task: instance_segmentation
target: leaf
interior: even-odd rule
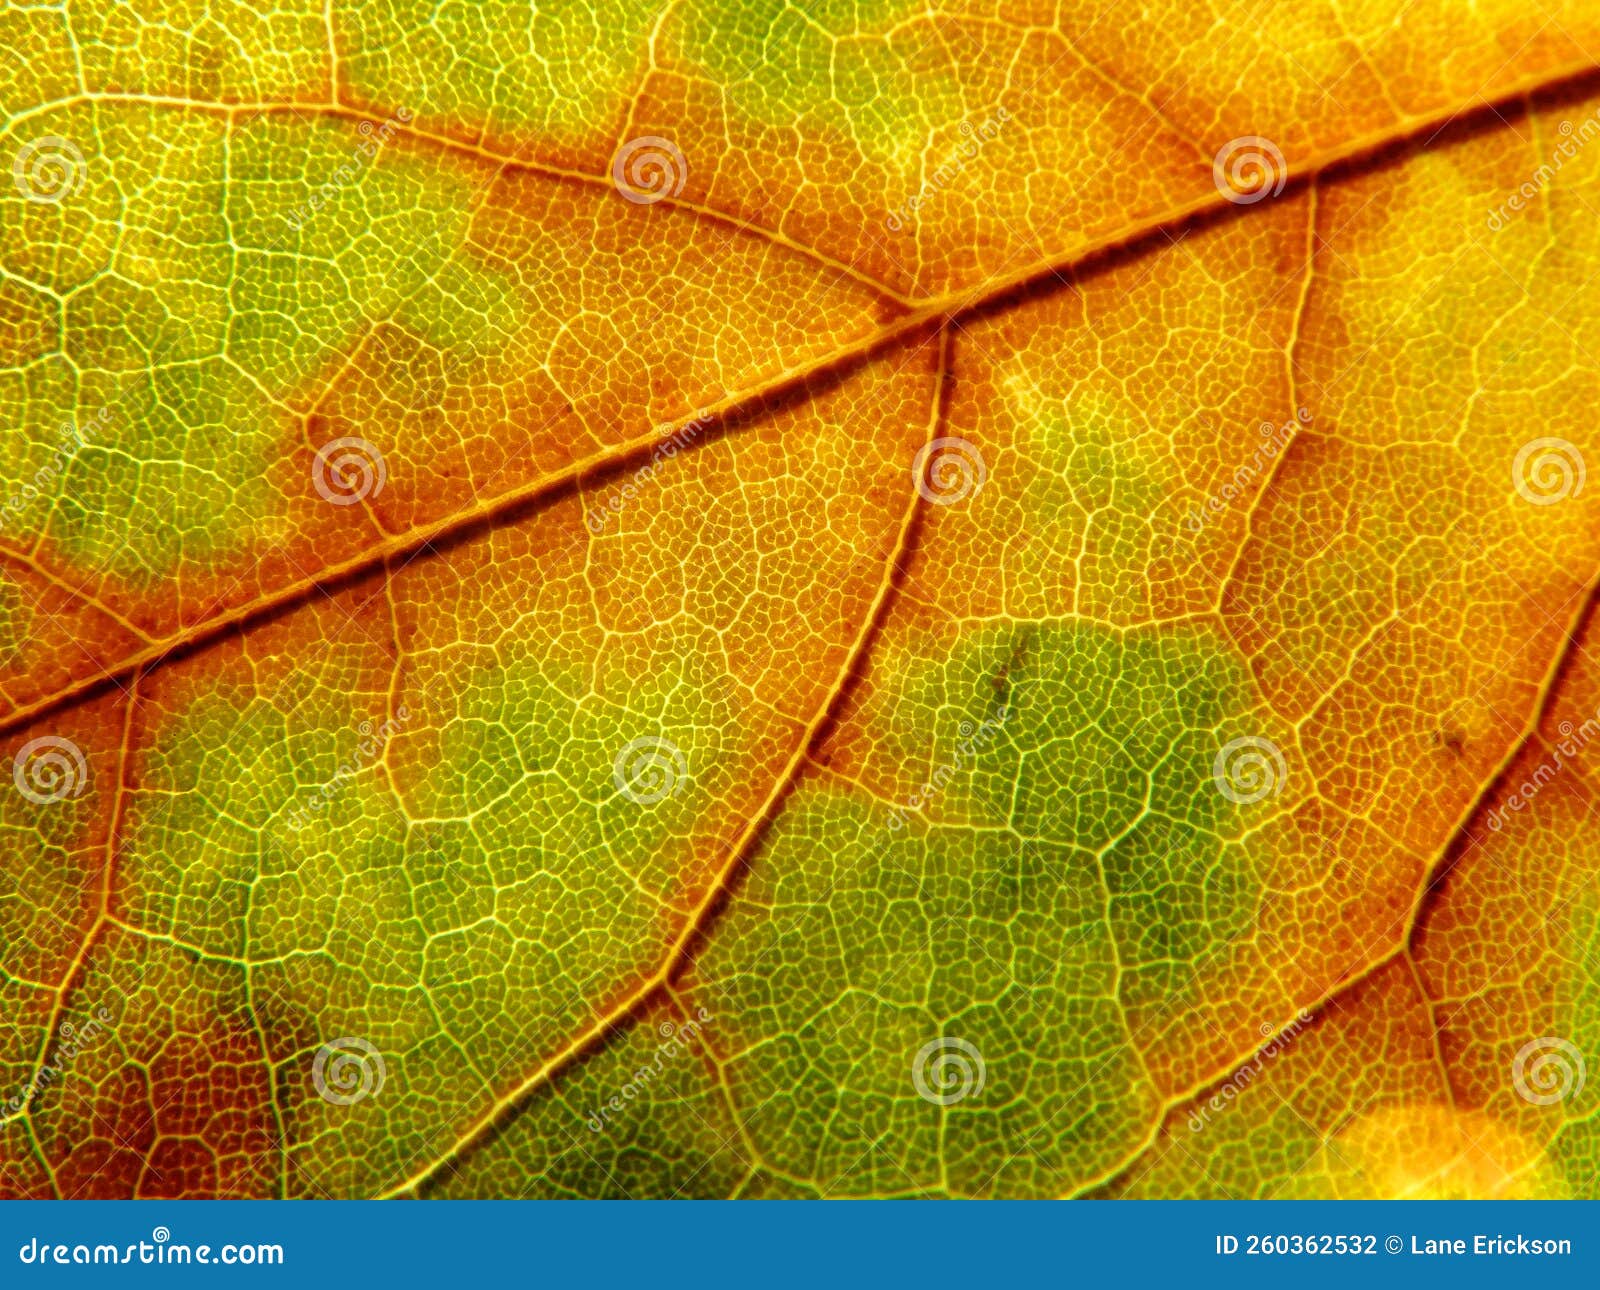
[[[1600,522],[1584,472],[1600,375],[1588,285],[1600,256],[1600,91],[1585,53],[1600,37],[1585,6],[1415,4],[1406,13],[1277,5],[1247,19],[1184,8],[927,11],[918,6],[408,4],[219,10],[136,2],[1,16],[0,407],[0,741],[13,781],[0,798],[0,1185],[8,1195],[1595,1195],[1596,867],[1587,839],[1600,695],[1591,655]]]

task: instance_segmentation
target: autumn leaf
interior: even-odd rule
[[[1596,795],[1600,790],[1600,510],[1586,476],[1599,397],[1600,17],[1578,0],[1393,6],[970,6],[381,2],[275,8],[98,1],[0,14],[0,766],[0,1190],[11,1196],[1320,1196],[1600,1194]]]

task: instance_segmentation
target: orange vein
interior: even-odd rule
[[[759,809],[751,814],[707,888],[655,972],[622,1001],[498,1099],[463,1132],[449,1150],[379,1196],[388,1199],[417,1191],[460,1153],[485,1138],[502,1116],[610,1033],[665,987],[708,922],[711,914],[801,772],[814,743],[831,718],[889,605],[901,561],[907,552],[919,508],[920,495],[914,487],[872,602],[827,692]],[[941,332],[926,443],[937,437],[948,376],[950,332]]]

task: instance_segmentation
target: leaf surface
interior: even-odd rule
[[[1202,9],[854,6],[381,5],[274,11],[140,3],[0,17],[0,149],[15,162],[0,214],[0,752],[15,768],[0,824],[0,1186],[14,1195],[1594,1195],[1594,879],[1586,841],[1600,683],[1592,660],[1600,517],[1582,475],[1600,383],[1591,281],[1600,257],[1600,95],[1583,49],[1600,41],[1586,6],[1350,6],[1227,17]],[[1266,191],[1239,189],[1223,162],[1242,142],[1266,160]]]

